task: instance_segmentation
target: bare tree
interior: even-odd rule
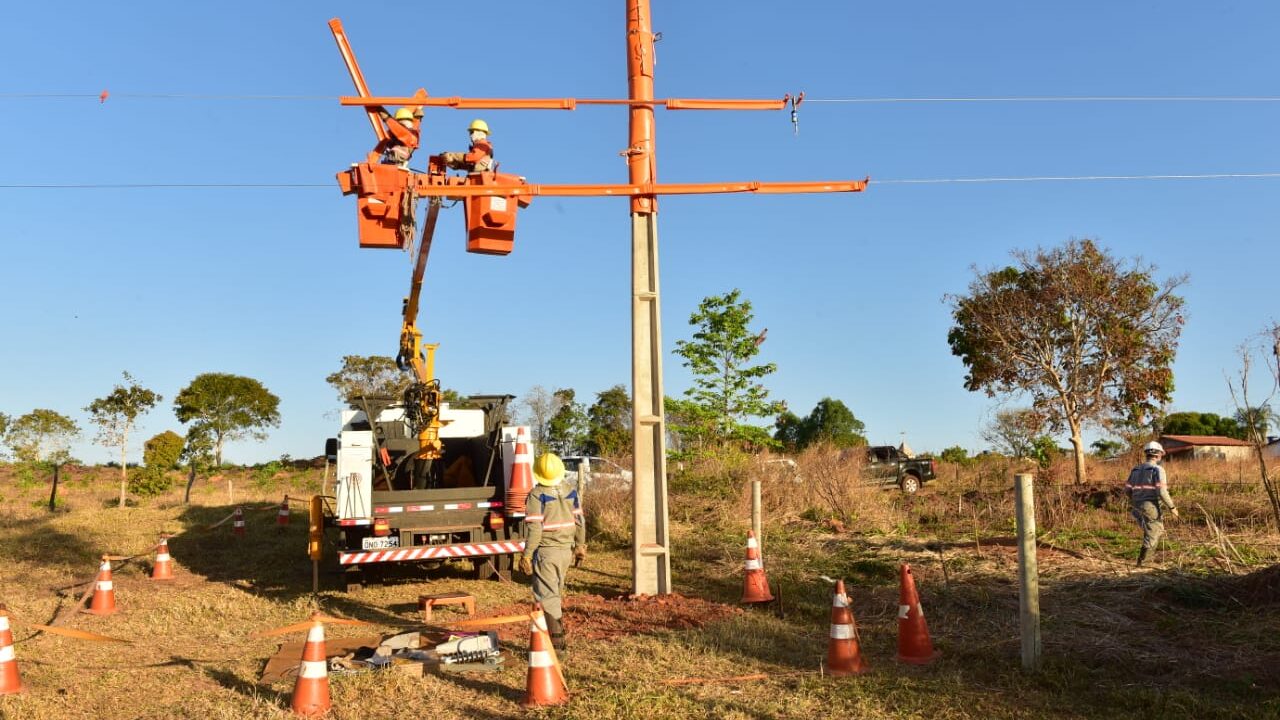
[[[1035,447],[1035,441],[1043,432],[1045,425],[1044,417],[1031,408],[1010,408],[997,411],[992,419],[983,429],[981,433],[983,439],[990,443],[996,452],[1019,459],[1031,457]]]
[[[528,390],[521,400],[520,405],[526,410],[522,415],[528,422],[532,429],[532,439],[539,448],[545,446],[548,423],[564,403],[563,396],[548,391],[540,385],[535,385]]]
[[[1277,490],[1275,481],[1270,477],[1265,450],[1267,443],[1265,418],[1270,412],[1271,403],[1280,389],[1280,323],[1273,322],[1271,326],[1239,347],[1240,369],[1236,379],[1227,378],[1227,383],[1239,416],[1246,418],[1247,422],[1243,425],[1247,440],[1253,448],[1258,465],[1261,480],[1272,508],[1274,521],[1280,530],[1280,494]],[[1265,383],[1267,388],[1264,397],[1258,397],[1257,391],[1250,395],[1250,376],[1254,366],[1254,355],[1260,356],[1267,371]]]

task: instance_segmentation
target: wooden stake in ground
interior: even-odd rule
[[[752,528],[756,538],[761,554],[763,550],[763,542],[761,508],[761,480],[752,480]]]
[[[1019,587],[1022,666],[1026,671],[1039,669],[1042,651],[1040,624],[1038,574],[1033,489],[1033,474],[1019,473],[1015,479],[1016,530],[1018,543]]]

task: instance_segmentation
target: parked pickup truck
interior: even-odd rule
[[[892,486],[900,488],[905,494],[912,494],[918,491],[923,484],[934,479],[936,475],[935,461],[930,458],[909,458],[903,455],[896,446],[872,446],[867,448],[867,463],[862,472],[863,479],[869,484],[888,487]]]

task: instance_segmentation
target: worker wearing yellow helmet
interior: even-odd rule
[[[464,170],[470,173],[492,172],[494,168],[493,149],[489,139],[490,131],[488,124],[483,119],[474,119],[467,128],[470,144],[469,152],[444,152],[440,156],[445,166],[452,169]]]
[[[379,110],[384,118],[389,117],[406,130],[400,130],[392,125],[390,136],[379,144],[380,150],[383,154],[383,162],[387,164],[393,164],[407,169],[408,162],[417,146],[419,129],[418,121],[422,116],[421,108],[402,107],[395,112],[393,116],[388,116],[385,110]]]
[[[566,649],[562,602],[567,572],[571,562],[578,566],[587,555],[585,524],[578,488],[566,481],[564,463],[553,453],[544,453],[534,461],[533,475],[536,485],[528,496],[526,521],[526,545],[519,562],[520,571],[532,576],[532,591],[535,598],[542,606],[553,645],[562,654]]]

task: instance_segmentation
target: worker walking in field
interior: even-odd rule
[[[571,561],[579,565],[587,553],[584,518],[577,488],[566,481],[563,462],[556,454],[544,453],[534,462],[533,473],[536,486],[528,496],[525,523],[527,536],[525,548],[519,562],[521,572],[532,575],[532,592],[544,611],[552,644],[562,654],[566,648],[562,601],[567,573]]]
[[[1144,446],[1145,461],[1132,469],[1126,482],[1126,492],[1130,497],[1132,514],[1143,531],[1142,546],[1137,559],[1137,566],[1142,566],[1164,532],[1162,517],[1163,510],[1167,508],[1174,518],[1178,518],[1178,511],[1168,491],[1166,471],[1159,463],[1164,454],[1162,444],[1152,441]]]
[[[490,132],[489,127],[483,119],[476,119],[468,126],[468,133],[471,143],[468,152],[444,152],[440,156],[445,166],[451,169],[462,170],[472,173],[491,172],[494,168],[493,150],[489,137]]]

